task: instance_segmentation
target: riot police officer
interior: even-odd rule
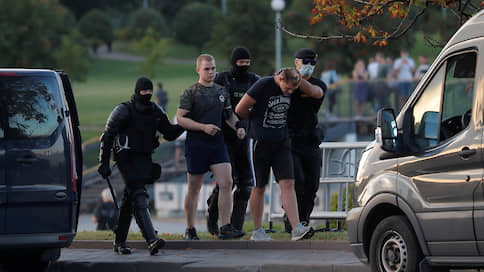
[[[233,196],[233,206],[231,219],[231,223],[237,233],[237,236],[244,236],[242,229],[252,185],[252,175],[250,170],[250,166],[248,152],[248,144],[247,137],[239,140],[234,130],[224,123],[222,129],[224,136],[224,141],[227,147],[231,163],[232,169],[233,184],[237,186]],[[231,70],[217,73],[216,77],[214,82],[225,87],[229,94],[232,107],[234,110],[240,100],[247,91],[259,78],[255,73],[248,72],[251,62],[251,55],[248,49],[244,47],[236,47],[232,50],[231,61]],[[218,219],[218,193],[219,189],[217,185],[214,189],[207,201],[208,206],[207,227],[208,231],[213,234],[218,234],[218,227],[217,223]],[[237,124],[237,128],[242,127],[247,131],[247,120],[240,120]]]
[[[318,112],[323,102],[327,88],[326,84],[317,78],[312,76],[317,60],[317,55],[312,49],[306,48],[302,48],[297,51],[295,55],[295,62],[296,68],[301,74],[303,78],[313,85],[320,87],[324,94],[319,98],[309,97],[297,89],[291,96],[291,103],[288,114],[287,121],[291,142],[295,176],[295,186],[298,208],[299,219],[302,224],[307,226],[314,206],[314,201],[319,187],[322,158],[321,152],[319,146],[324,136],[321,129],[318,126]],[[292,228],[286,216],[285,221],[286,232],[290,232]]]
[[[159,144],[156,131],[161,132],[166,140],[174,140],[185,130],[179,126],[170,123],[165,112],[155,104],[150,101],[153,91],[153,85],[150,79],[142,77],[136,81],[135,93],[130,100],[120,104],[113,110],[108,119],[101,139],[99,159],[100,164],[98,171],[104,179],[111,175],[109,164],[111,150],[114,149],[114,158],[125,184],[123,199],[119,213],[119,217],[115,231],[114,251],[120,254],[130,254],[132,250],[125,244],[131,220],[133,215],[147,243],[150,254],[154,256],[165,243],[163,239],[158,238],[152,224],[148,209],[148,195],[144,185],[151,183],[161,175],[161,169],[159,165],[153,164],[151,156],[154,150]]]

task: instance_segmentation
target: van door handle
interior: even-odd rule
[[[20,163],[31,164],[36,161],[37,161],[37,157],[27,156],[22,158],[18,158],[17,157],[16,162]]]
[[[459,153],[459,157],[460,156],[463,158],[467,158],[471,156],[476,154],[476,150],[474,149],[470,149],[467,147],[463,147]]]
[[[56,199],[65,199],[67,195],[65,192],[57,192],[55,195]]]

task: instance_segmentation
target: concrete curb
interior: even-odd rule
[[[302,241],[260,241],[238,240],[227,240],[201,241],[167,240],[164,249],[248,249],[303,249],[326,250],[341,250],[351,252],[351,251],[348,241],[335,241],[331,240],[317,241],[306,240]],[[72,244],[70,248],[77,249],[112,249],[113,241],[111,240],[75,240]],[[146,249],[147,245],[145,241],[137,240],[131,240],[126,242],[131,248]]]

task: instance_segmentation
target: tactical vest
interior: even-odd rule
[[[153,105],[153,111],[145,113],[139,112],[135,107],[134,103],[130,101],[122,103],[128,107],[130,115],[129,125],[125,129],[119,133],[119,145],[121,146],[120,150],[126,149],[131,152],[142,153],[152,153],[154,149],[158,146],[158,139],[156,136],[156,131],[160,121],[160,117]]]

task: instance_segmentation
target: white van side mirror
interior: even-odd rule
[[[382,149],[392,152],[396,151],[396,147],[398,134],[398,130],[395,115],[393,109],[386,108],[378,111],[377,120],[377,125],[375,131],[375,138],[377,143],[381,145]]]

